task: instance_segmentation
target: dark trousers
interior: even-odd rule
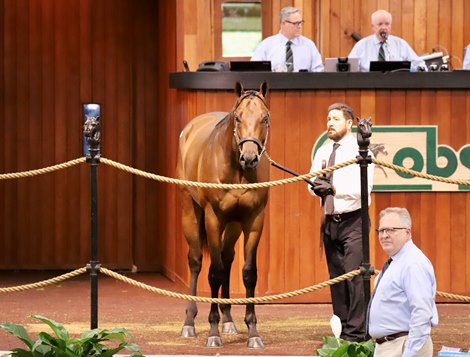
[[[339,222],[337,222],[327,217],[325,221],[324,234],[324,244],[330,278],[334,278],[359,268],[363,260],[362,243],[362,223],[360,210],[359,212]],[[363,341],[366,333],[365,324],[365,316],[366,306],[364,292],[363,277],[359,275],[351,279],[345,280],[330,287],[333,309],[334,314],[338,316],[342,323],[342,329],[341,338],[350,341]]]

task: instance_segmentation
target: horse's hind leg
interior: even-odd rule
[[[222,291],[221,298],[230,298],[230,276],[232,264],[234,259],[235,251],[234,247],[241,233],[241,226],[237,223],[232,223],[227,226],[225,230],[222,248],[222,260],[224,267],[224,275],[222,283]],[[237,334],[238,331],[231,315],[231,304],[220,304],[219,307],[222,314],[222,333],[227,334]]]
[[[182,218],[183,224],[183,231],[189,247],[188,256],[188,262],[190,270],[190,295],[195,296],[197,295],[197,281],[201,270],[202,262],[202,256],[201,235],[205,234],[203,230],[203,216],[202,211],[191,198],[187,192],[183,192],[181,198],[183,209],[183,214]],[[198,312],[196,302],[192,301],[188,301],[186,309],[186,316],[181,333],[181,337],[189,338],[196,337],[195,326],[195,318]]]

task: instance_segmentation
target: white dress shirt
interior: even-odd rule
[[[357,163],[355,163],[334,171],[332,183],[336,191],[334,198],[334,204],[335,212],[340,214],[357,210],[361,208],[361,190],[360,167]],[[356,137],[350,133],[338,142],[341,145],[336,149],[335,164],[339,164],[355,158],[359,155],[359,148]],[[318,149],[314,156],[310,172],[316,172],[322,170],[322,162],[327,163],[330,155],[333,149],[333,140]],[[370,193],[372,189],[373,183],[374,164],[368,164],[368,200],[370,206]],[[309,191],[313,195],[315,195],[311,186],[312,185],[308,185]],[[373,157],[372,153],[369,150],[369,154]],[[310,179],[315,181],[315,178]]]
[[[310,72],[320,72],[324,70],[321,56],[313,41],[303,36],[299,36],[291,39],[292,44],[291,47],[293,54],[293,71],[297,72],[301,70],[306,70]],[[270,60],[273,71],[280,71],[280,68],[286,66],[286,43],[290,40],[280,33],[278,34],[268,37],[259,44],[253,53],[251,60],[253,61]]]
[[[466,48],[465,54],[463,62],[463,68],[466,69],[470,70],[470,43]]]
[[[409,331],[403,357],[417,356],[417,352],[421,349],[430,336],[431,327],[438,325],[438,314],[435,302],[436,288],[436,282],[433,268],[431,263],[421,250],[410,239],[392,258],[393,260],[386,271],[373,295],[370,306],[369,315],[369,333],[371,337],[378,338],[402,331]],[[378,276],[374,283],[378,282]]]
[[[411,69],[414,70],[419,66],[425,66],[425,62],[419,57],[405,40],[395,36],[389,35],[384,45],[385,57],[387,61],[411,61]],[[357,42],[347,57],[354,58],[359,58],[359,67],[361,72],[369,72],[370,61],[377,61],[379,50],[381,43],[377,38],[375,34],[373,34],[364,38]]]

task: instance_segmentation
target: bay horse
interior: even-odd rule
[[[268,189],[229,189],[189,187],[181,185],[179,189],[182,208],[182,220],[183,232],[189,247],[188,258],[190,273],[190,294],[196,296],[197,290],[197,280],[202,267],[203,249],[207,248],[210,258],[210,264],[208,277],[212,298],[218,298],[220,289],[222,298],[230,298],[230,272],[235,253],[235,245],[242,231],[244,239],[244,262],[242,274],[247,297],[254,297],[257,280],[257,249],[262,232],[264,220],[264,210],[268,197]],[[230,113],[214,112],[200,115],[188,123],[180,134],[177,170],[177,177],[181,179],[202,182],[238,184],[269,181],[269,161],[264,153],[269,131],[270,113],[265,100],[268,89],[266,81],[261,84],[259,91],[251,90],[245,91],[241,83],[237,82],[235,90],[238,97]],[[238,333],[231,315],[231,305],[211,303],[209,318],[210,328],[206,347],[222,347],[222,342],[219,332],[220,310],[222,314],[222,333]],[[245,322],[248,328],[248,348],[263,348],[264,344],[257,331],[254,303],[246,304]],[[186,317],[181,333],[181,337],[196,337],[194,321],[198,311],[196,303],[189,301],[186,308]]]

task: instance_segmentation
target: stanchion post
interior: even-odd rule
[[[100,160],[100,104],[83,104],[83,152],[86,157],[86,161],[90,166],[91,208],[91,248],[90,261],[87,265],[87,269],[90,275],[91,316],[90,321],[91,330],[98,327],[98,274],[100,269],[100,265],[98,257],[98,205],[97,174],[97,170]]]
[[[369,303],[371,290],[370,289],[370,277],[374,272],[374,268],[370,265],[369,240],[370,223],[369,214],[369,209],[368,176],[368,166],[372,161],[369,151],[370,137],[372,135],[371,128],[371,118],[366,119],[362,118],[357,118],[357,140],[359,147],[358,163],[360,166],[361,190],[361,208],[362,230],[363,261],[360,268],[363,278],[366,307]]]

